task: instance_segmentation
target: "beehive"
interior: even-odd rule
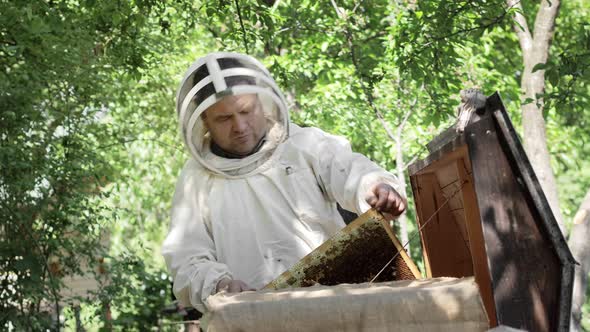
[[[417,268],[405,251],[393,232],[389,224],[380,213],[374,210],[370,210],[344,228],[315,250],[303,258],[291,268],[267,285],[264,289],[279,289],[291,287],[305,287],[317,284],[326,285],[335,285],[343,283],[361,283],[371,281],[385,267],[383,271],[374,281],[412,280],[419,278],[420,274]]]
[[[574,260],[561,233],[534,172],[520,143],[500,98],[497,93],[487,99],[486,107],[473,114],[469,125],[459,134],[452,127],[429,144],[430,156],[409,166],[410,177],[421,234],[427,278],[475,276],[492,327],[501,324],[530,331],[567,331],[569,326]]]
[[[265,289],[254,292],[230,293],[222,292],[209,297],[207,301],[209,311],[207,331],[213,332],[248,331],[266,332],[283,331],[329,331],[382,332],[393,331],[416,332],[481,332],[488,331],[487,317],[483,308],[477,285],[472,277],[459,279],[453,278],[443,278],[355,284],[343,284],[335,286],[321,286],[276,290]]]

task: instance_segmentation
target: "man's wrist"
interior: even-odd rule
[[[226,276],[226,277],[221,278],[217,283],[215,289],[216,293],[219,292],[224,289],[227,289],[233,279],[230,278]]]

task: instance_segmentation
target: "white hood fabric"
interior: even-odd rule
[[[361,155],[353,152],[345,139],[324,132],[316,128],[303,128],[288,122],[287,110],[279,91],[265,83],[258,92],[262,102],[267,98],[266,111],[269,126],[266,144],[255,154],[242,159],[229,159],[218,157],[210,152],[208,134],[192,125],[197,121],[182,112],[197,114],[205,110],[198,102],[178,100],[181,128],[192,156],[186,163],[179,177],[172,204],[170,230],[161,250],[174,281],[173,292],[184,306],[190,305],[202,312],[207,312],[206,299],[215,292],[217,282],[225,277],[241,280],[256,290],[263,287],[325,241],[345,225],[337,209],[337,202],[345,209],[361,214],[370,208],[364,199],[372,186],[380,182],[389,184],[399,191],[397,178]],[[185,79],[201,67],[198,63],[190,68],[179,90],[179,98],[183,100],[196,82]],[[237,57],[249,64],[259,63],[249,57],[227,53],[215,53],[203,62],[221,57]],[[224,93],[217,92],[216,100],[223,98]],[[272,80],[266,71],[266,83]],[[186,110],[190,103],[195,111]],[[252,89],[248,87],[244,91],[251,93]]]

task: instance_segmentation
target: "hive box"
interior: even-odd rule
[[[485,107],[473,114],[464,132],[458,133],[452,127],[429,144],[430,156],[409,166],[409,172],[417,213],[417,221],[421,229],[421,237],[427,278],[474,276],[479,287],[491,327],[501,324],[530,331],[568,331],[569,325],[574,266],[575,262],[561,233],[543,192],[516,134],[500,98],[497,93],[488,98]]]
[[[354,284],[344,284],[333,286],[314,286],[310,287],[274,290],[266,289],[255,292],[229,293],[222,292],[208,298],[208,332],[255,331],[261,332],[288,331],[346,331],[355,332],[364,331],[379,332],[393,331],[416,332],[483,332],[488,330],[488,324],[476,283],[472,277],[459,279],[453,278],[442,278]]]

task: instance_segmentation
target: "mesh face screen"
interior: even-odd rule
[[[256,71],[258,73],[267,76],[266,73],[254,64],[234,58],[220,58],[216,60],[221,70],[236,68],[244,68]],[[224,77],[227,86],[231,87],[239,85],[247,85],[271,87],[252,76],[239,75],[241,76],[234,76]],[[186,81],[191,83],[180,99],[184,99],[189,90],[211,74],[210,73],[206,64],[202,64]],[[210,96],[216,93],[213,83],[209,83],[199,90],[193,98],[193,104],[198,105]],[[278,95],[274,90],[273,92]]]
[[[192,83],[193,87],[195,85],[209,75],[209,72],[207,66],[204,64],[203,64],[194,72],[192,80]]]
[[[199,105],[200,104],[206,99],[210,96],[214,94],[215,92],[214,84],[213,83],[209,83],[206,85],[197,92],[194,98],[195,104],[195,105]]]
[[[264,85],[263,83],[261,84],[257,84],[257,80],[253,77],[249,76],[228,76],[230,77],[225,77],[226,86],[231,87],[239,85]]]
[[[217,61],[221,70],[233,68],[246,68],[250,69],[255,70],[263,74],[265,73],[260,69],[260,68],[253,64],[233,58],[218,58]]]
[[[253,76],[243,75],[239,75],[235,76],[228,76],[223,78],[228,88],[231,88],[236,86],[245,85],[261,87],[271,89],[276,96],[280,96],[271,86],[260,79]],[[212,95],[216,93],[214,85],[212,82],[202,87],[195,95],[193,98],[194,105],[198,105]],[[254,67],[253,65],[245,64],[235,59],[228,58],[220,59],[225,61],[223,62],[227,67],[222,69],[237,68],[242,68],[246,67],[250,69],[255,69],[259,73],[267,77],[262,71]],[[208,75],[209,73],[205,65],[203,65],[197,70],[193,76],[193,86],[195,85]]]

